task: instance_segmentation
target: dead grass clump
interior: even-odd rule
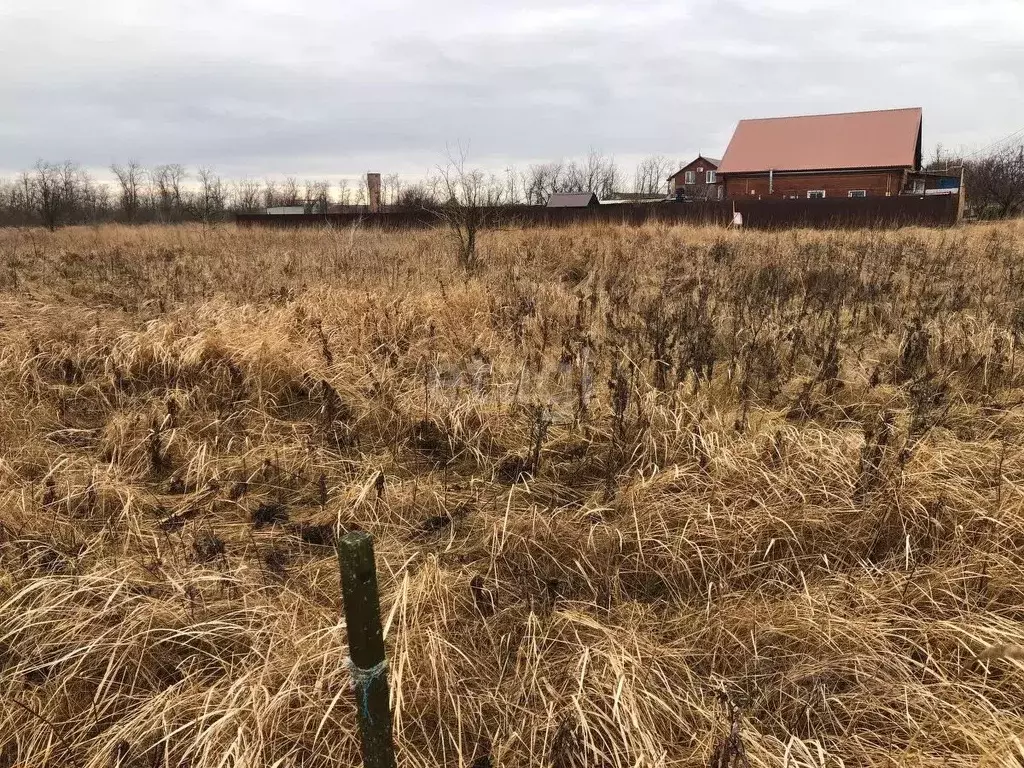
[[[1005,223],[943,231],[763,233],[665,226],[513,230],[481,234],[486,261],[470,275],[455,273],[439,233],[154,227],[0,232],[3,324],[0,328],[0,765],[355,765],[359,755],[333,546],[345,530],[368,530],[377,549],[399,761],[408,766],[876,765],[1010,765],[1020,762],[1024,580],[1024,408],[1021,362],[1024,229]]]

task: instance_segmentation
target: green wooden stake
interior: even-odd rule
[[[379,596],[372,540],[368,533],[348,533],[339,539],[337,549],[351,665],[361,738],[364,768],[396,768],[383,633],[380,617]]]

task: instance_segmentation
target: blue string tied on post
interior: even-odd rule
[[[372,720],[371,714],[369,710],[369,693],[371,684],[379,677],[386,676],[388,667],[386,659],[369,668],[362,668],[356,665],[350,657],[346,657],[346,665],[350,673],[354,690],[360,696],[362,712],[368,721]]]

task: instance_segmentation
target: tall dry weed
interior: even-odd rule
[[[408,766],[879,765],[1020,765],[1024,576],[1024,393],[1017,352],[1024,326],[1024,228],[1011,223],[943,231],[754,233],[671,227],[580,227],[481,233],[479,270],[454,272],[442,233],[155,227],[0,232],[0,765],[102,766],[353,765],[359,753],[332,543],[343,530],[370,531],[378,553],[399,760]]]

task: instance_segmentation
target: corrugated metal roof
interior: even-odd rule
[[[812,170],[823,170],[843,168],[914,167],[922,116],[921,108],[911,108],[865,112],[744,120],[739,122],[718,170],[723,173]]]
[[[564,193],[552,194],[547,203],[547,207],[586,207],[598,203],[598,199],[595,193],[591,192],[583,193]]]
[[[639,198],[621,198],[600,200],[599,203],[601,206],[610,205],[646,205],[659,203],[666,200],[666,195],[660,195],[656,196],[647,196]]]
[[[604,204],[610,202],[639,202],[665,199],[665,193],[656,193],[652,194],[633,192],[613,192],[599,203]]]

